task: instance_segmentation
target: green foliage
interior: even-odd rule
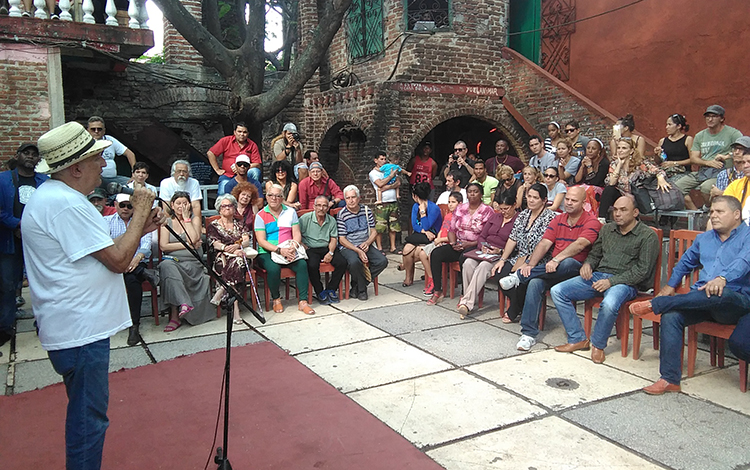
[[[141,63],[154,64],[164,64],[165,62],[164,53],[159,53],[155,55],[143,55],[135,59],[131,59],[132,61]]]

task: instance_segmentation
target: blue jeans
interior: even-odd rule
[[[733,333],[730,337],[728,343],[730,349],[736,357],[747,362],[750,362],[750,314],[745,314],[738,322]]]
[[[523,276],[518,271],[518,275],[522,283],[528,283],[521,318],[521,330],[522,334],[536,338],[539,333],[539,316],[544,299],[546,290],[557,283],[571,278],[577,275],[582,263],[572,258],[565,258],[558,266],[556,271],[552,273],[546,273],[546,264],[541,264],[533,267],[528,277]]]
[[[67,409],[65,432],[66,444],[66,469],[71,470],[87,470],[100,469],[105,435],[109,422],[106,416],[109,396],[108,383],[108,372],[110,352],[110,339],[105,339],[79,347],[48,352],[49,358],[56,372],[62,375],[69,401]]]
[[[576,312],[573,302],[599,297],[603,297],[595,326],[590,339],[593,346],[600,349],[605,349],[610,335],[617,318],[620,307],[624,302],[634,299],[637,294],[636,288],[625,284],[620,284],[612,286],[603,293],[599,292],[592,287],[593,282],[612,277],[611,273],[593,272],[592,278],[588,281],[578,276],[558,284],[551,288],[551,296],[568,335],[568,343],[577,343],[585,340],[586,336]]]
[[[260,168],[249,168],[247,175],[248,182],[255,185],[258,190],[260,196],[262,197],[263,193],[263,186],[261,182],[261,172]],[[226,193],[225,189],[228,182],[234,178],[224,175],[220,175],[218,179],[218,186],[217,195],[222,195]]]
[[[17,248],[16,253],[10,254],[0,254],[0,331],[13,335],[15,331],[16,309],[16,293],[23,276],[22,254],[18,250],[21,246],[21,242],[16,242]]]
[[[660,357],[660,376],[671,384],[679,384],[681,379],[681,370],[682,350],[684,339],[684,327],[704,321],[709,320],[724,324],[735,324],[750,311],[750,298],[725,288],[721,296],[713,295],[709,298],[704,291],[694,289],[687,293],[670,296],[662,296],[654,298],[651,302],[654,313],[661,314],[660,327],[661,340]]]

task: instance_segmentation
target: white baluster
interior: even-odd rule
[[[130,19],[129,18],[128,26],[132,29],[140,29],[140,25],[138,17],[139,15],[138,4],[137,6],[136,0],[129,0],[128,14]]]
[[[34,7],[36,8],[36,12],[34,13],[34,17],[40,19],[47,19],[49,15],[45,12],[45,8],[46,4],[45,0],[34,0]]]
[[[139,2],[140,20],[140,29],[149,29],[148,24],[149,17],[146,5],[146,0],[142,0]]]
[[[22,3],[21,0],[9,0],[10,7],[9,14],[10,17],[21,17],[22,15],[22,10],[20,7]]]
[[[60,19],[64,21],[74,21],[70,12],[71,5],[70,0],[59,0],[59,6],[61,10]]]
[[[109,26],[118,26],[119,24],[115,17],[117,13],[117,9],[114,0],[107,0],[105,8],[105,11],[107,15],[107,20],[106,18],[105,24]]]
[[[82,8],[84,12],[83,21],[85,23],[91,24],[95,24],[95,19],[93,15],[94,9],[94,5],[92,0],[83,0],[83,6]]]

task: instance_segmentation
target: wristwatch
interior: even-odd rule
[[[275,251],[277,255],[278,254],[281,254],[281,248],[279,247],[277,247]]]
[[[328,254],[332,256],[334,256],[334,252],[333,251],[329,251]]]

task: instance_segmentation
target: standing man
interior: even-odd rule
[[[412,187],[419,182],[425,182],[429,183],[432,190],[434,190],[434,184],[433,180],[438,171],[438,165],[431,157],[432,147],[429,141],[425,142],[420,152],[416,155],[407,163],[406,170],[411,172],[410,180],[410,184]]]
[[[471,182],[475,182],[481,185],[483,189],[483,204],[491,205],[494,198],[494,194],[500,182],[495,178],[488,175],[485,166],[485,162],[480,160],[475,162],[473,167],[475,179]]]
[[[314,212],[308,212],[301,216],[299,220],[300,229],[302,234],[302,242],[306,249],[308,257],[307,266],[309,280],[313,287],[319,302],[323,305],[339,302],[339,296],[336,292],[346,271],[347,263],[337,247],[338,241],[337,221],[327,213],[329,208],[329,199],[325,196],[317,196],[314,203]],[[325,290],[322,285],[320,273],[320,261],[332,264],[334,270]]]
[[[390,252],[395,254],[396,248],[396,232],[401,233],[401,228],[399,218],[399,213],[397,189],[401,183],[400,179],[396,174],[395,169],[386,175],[379,169],[388,162],[386,153],[382,151],[377,154],[374,160],[374,167],[368,175],[372,185],[376,193],[380,192],[381,196],[380,200],[383,204],[376,204],[375,209],[376,233],[376,245],[379,250],[383,251],[382,238],[382,234],[388,232],[390,244]],[[396,175],[395,181],[392,185],[387,183]]]
[[[697,133],[694,139],[690,154],[691,164],[701,166],[698,171],[689,173],[676,180],[674,184],[682,193],[685,197],[685,205],[687,209],[693,210],[698,209],[688,194],[692,189],[699,188],[706,203],[710,200],[710,190],[715,185],[717,174],[725,168],[731,168],[731,145],[737,141],[743,135],[737,129],[724,124],[725,118],[725,109],[718,105],[710,105],[704,114],[707,128]]]
[[[440,194],[437,200],[436,204],[448,204],[449,198],[451,193],[456,191],[460,192],[463,198],[463,201],[467,201],[467,197],[465,189],[461,187],[461,177],[460,173],[456,172],[452,172],[446,176],[445,183],[446,191]]]
[[[513,169],[514,173],[518,173],[522,171],[524,166],[523,162],[518,157],[508,154],[509,144],[507,140],[502,138],[495,143],[495,156],[487,159],[485,162],[485,167],[487,172],[494,175],[498,167],[502,165],[508,165]]]
[[[585,190],[578,185],[568,189],[564,200],[565,212],[556,216],[549,224],[542,239],[533,252],[529,260],[518,268],[514,273],[501,279],[500,284],[504,290],[509,290],[523,283],[528,283],[521,319],[521,337],[517,344],[517,350],[528,351],[535,345],[539,330],[538,318],[546,290],[558,283],[574,277],[579,273],[581,267],[598,235],[601,225],[596,217],[583,209],[586,195]],[[545,264],[538,264],[544,257],[552,247],[552,259]]]
[[[528,144],[530,149],[533,154],[529,162],[529,165],[537,169],[542,173],[548,168],[553,168],[557,169],[557,160],[556,155],[547,151],[540,136],[536,135],[531,135],[528,140]]]
[[[575,120],[572,120],[565,124],[565,132],[567,139],[573,143],[573,154],[581,160],[585,154],[586,147],[590,139],[582,135],[581,136],[579,123]]]
[[[376,236],[375,221],[372,211],[366,206],[360,204],[360,191],[355,185],[348,185],[344,191],[346,206],[337,215],[338,234],[341,253],[347,261],[349,271],[352,279],[351,283],[350,296],[355,297],[362,301],[368,300],[367,285],[387,267],[388,260],[381,252],[372,246]]]
[[[158,207],[152,211],[153,193],[143,188],[136,188],[131,200],[134,210],[130,223],[122,236],[115,240],[111,239],[107,223],[84,196],[101,184],[101,172],[106,163],[100,154],[112,143],[106,140],[95,141],[79,123],[69,122],[46,133],[39,139],[38,146],[41,155],[48,162],[51,179],[37,189],[29,201],[22,217],[23,239],[34,312],[39,330],[39,338],[55,370],[62,375],[68,398],[65,439],[67,469],[100,469],[105,435],[108,424],[108,373],[111,336],[131,325],[122,273],[126,271],[144,234],[154,230],[165,220]]]
[[[14,336],[17,307],[23,304],[23,298],[18,295],[23,279],[24,261],[21,234],[21,217],[28,200],[35,191],[49,177],[34,171],[40,160],[38,148],[34,143],[24,143],[18,149],[15,157],[16,166],[13,170],[0,173],[0,273],[2,277],[0,281],[0,347]]]
[[[750,256],[747,251],[750,246],[750,228],[741,222],[741,207],[737,198],[726,196],[716,196],[712,202],[710,213],[712,229],[697,236],[694,242],[683,255],[675,266],[667,283],[653,299],[631,304],[630,310],[635,316],[651,312],[661,314],[660,380],[642,390],[649,394],[660,395],[666,392],[679,392],[682,372],[682,353],[684,337],[684,327],[705,321],[715,321],[722,324],[735,324],[750,311]],[[697,282],[692,285],[688,293],[675,295],[676,288],[681,284],[684,276],[689,275],[697,266],[701,268]]]
[[[87,130],[95,140],[105,140],[111,142],[110,146],[104,149],[102,156],[106,162],[106,166],[102,171],[101,182],[101,187],[105,188],[109,183],[114,182],[124,185],[129,181],[130,176],[126,176],[118,175],[116,162],[115,161],[116,156],[124,155],[128,160],[131,172],[136,162],[136,158],[133,152],[115,138],[105,134],[106,130],[105,124],[103,118],[99,116],[93,116],[88,119]]]
[[[449,173],[458,172],[461,176],[461,187],[465,188],[466,185],[470,182],[473,177],[473,168],[474,161],[468,158],[468,147],[464,141],[459,140],[454,145],[454,152],[448,157],[448,161],[443,170],[443,178],[445,179]]]
[[[191,177],[191,168],[188,161],[184,160],[177,160],[172,164],[171,171],[171,177],[165,179],[161,181],[159,189],[159,198],[165,201],[169,201],[177,190],[187,192],[190,196],[192,210],[194,216],[200,217],[202,206],[202,195],[199,182],[195,179]]]
[[[249,132],[247,127],[244,122],[236,123],[233,135],[223,137],[213,146],[207,152],[207,157],[213,169],[219,177],[218,184],[218,196],[227,193],[226,188],[227,183],[235,176],[235,170],[234,166],[237,156],[243,154],[249,156],[251,163],[251,167],[247,174],[247,179],[257,187],[260,193],[262,191],[261,182],[261,171],[260,167],[262,162],[258,147],[253,141],[248,138]],[[217,158],[219,155],[223,155],[221,168],[218,167]]]
[[[580,275],[551,287],[551,296],[568,335],[568,343],[554,348],[559,352],[571,352],[592,349],[591,360],[598,365],[605,361],[605,348],[622,304],[635,298],[639,289],[645,291],[653,286],[660,241],[653,230],[637,220],[639,213],[632,196],[623,196],[615,201],[613,214],[614,222],[606,224],[600,231],[599,235],[580,270]],[[590,343],[582,327],[573,303],[595,297],[603,297]]]

